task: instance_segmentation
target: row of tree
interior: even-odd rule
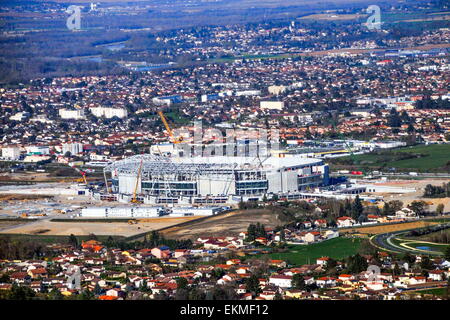
[[[429,198],[433,198],[450,197],[450,181],[449,183],[445,183],[444,182],[442,186],[434,186],[430,184],[429,184],[425,187],[423,197]]]

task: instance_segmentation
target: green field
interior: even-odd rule
[[[450,160],[450,144],[436,144],[434,145],[421,145],[409,147],[398,148],[386,151],[379,151],[367,154],[359,155],[355,155],[353,160],[351,157],[345,157],[336,159],[336,164],[338,164],[342,161],[352,161],[353,165],[357,165],[363,167],[368,167],[373,169],[394,168],[405,171],[412,170],[425,172],[429,171],[440,172],[450,172],[450,166],[448,164]],[[408,159],[401,159],[404,157],[409,155],[414,156]]]
[[[278,259],[286,261],[290,264],[295,265],[312,264],[316,264],[316,259],[321,257],[326,256],[336,259],[342,259],[357,253],[362,240],[357,238],[347,238],[339,237],[339,238],[328,240],[321,243],[306,245],[288,245],[288,252],[278,253],[273,253],[265,255],[257,255],[252,257],[261,258],[269,256],[272,259]]]
[[[446,292],[447,288],[443,287],[445,288],[438,288],[432,289],[420,290],[412,292],[412,294],[430,294],[440,296],[444,296]]]

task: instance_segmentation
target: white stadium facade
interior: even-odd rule
[[[123,202],[130,202],[136,191],[137,199],[144,203],[155,204],[162,204],[167,203],[182,204],[236,203],[240,201],[259,200],[265,196],[295,194],[328,184],[329,176],[329,167],[320,159],[306,158],[294,155],[285,157],[268,157],[264,158],[215,156],[207,157],[169,157],[148,154],[130,157],[113,163],[104,168],[105,177],[110,176],[112,181],[110,195],[114,195],[114,199]]]

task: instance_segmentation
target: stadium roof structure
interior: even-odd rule
[[[309,165],[322,161],[321,159],[305,158],[297,156],[283,158],[273,157],[268,157],[261,159],[257,157],[236,157],[230,156],[194,157],[171,157],[159,155],[144,154],[142,155],[137,155],[112,163],[104,168],[104,172],[118,172],[127,174],[137,174],[142,163],[142,172],[152,172],[158,174],[171,174],[178,173],[198,175],[208,173],[222,173],[246,170],[276,169],[285,167]]]
[[[217,171],[217,173],[229,170],[230,172],[235,170],[238,164],[231,161],[227,163],[216,163],[212,162],[208,163],[204,162],[180,161],[175,161],[181,159],[195,159],[193,158],[174,158],[157,155],[144,154],[146,155],[137,155],[112,163],[104,168],[104,172],[110,172],[114,171],[122,173],[137,174],[142,163],[142,172],[153,172],[161,175],[179,173],[195,175],[199,175],[206,172],[212,172]]]

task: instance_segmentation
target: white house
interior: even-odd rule
[[[379,290],[383,290],[384,288],[384,283],[379,281],[367,281],[366,280],[365,285],[368,290],[378,291]]]
[[[444,279],[444,275],[445,271],[443,270],[432,270],[434,271],[429,271],[428,279],[430,279],[434,281],[442,281]]]
[[[263,109],[269,109],[282,110],[284,107],[284,102],[280,101],[261,101],[260,104],[260,108]]]
[[[6,159],[12,160],[16,160],[19,159],[21,153],[21,149],[18,147],[5,147],[7,148],[2,148],[2,157]]]
[[[311,242],[315,242],[320,239],[320,232],[319,232],[313,231],[315,232],[310,232],[306,233],[303,237],[303,241],[306,242],[310,243]]]
[[[316,284],[317,286],[322,288],[325,287],[331,287],[336,285],[336,279],[332,277],[321,277],[316,280]]]
[[[355,220],[350,217],[344,216],[342,217],[337,218],[337,226],[340,227],[349,227],[353,226],[356,222]]]
[[[282,275],[274,275],[269,278],[269,283],[282,288],[288,288],[292,287],[292,276]]]
[[[111,118],[115,117],[122,118],[126,118],[128,114],[127,109],[123,108],[102,107],[92,107],[89,109],[94,116],[99,117]]]
[[[416,213],[412,210],[408,208],[404,208],[395,212],[395,217],[398,218],[409,218],[416,217]]]
[[[326,265],[329,259],[329,257],[320,257],[322,258],[318,258],[316,261],[316,264],[322,265],[322,266]]]
[[[78,120],[85,119],[86,117],[84,111],[84,110],[79,109],[75,110],[65,109],[60,109],[59,112],[60,117],[63,119],[71,119]]]

